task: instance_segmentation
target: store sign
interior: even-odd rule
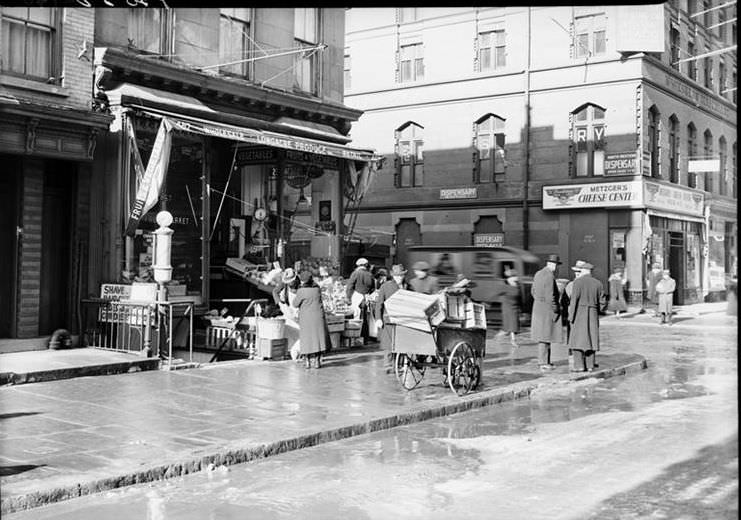
[[[499,247],[503,246],[504,242],[504,233],[475,233],[474,236],[474,246],[481,247]]]
[[[606,176],[627,175],[633,175],[637,174],[636,161],[636,152],[623,152],[621,153],[606,154],[604,162],[604,172]]]
[[[296,162],[304,164],[311,164],[325,168],[338,170],[340,167],[338,158],[324,155],[319,155],[307,152],[303,152],[291,150],[285,150],[285,157],[287,161]]]
[[[235,164],[239,166],[249,164],[257,164],[270,163],[277,160],[276,149],[270,148],[242,148],[237,151],[235,160]]]
[[[665,51],[664,14],[664,4],[616,6],[615,11],[616,18],[614,39],[615,49],[619,52],[656,52],[661,53]]]
[[[440,200],[467,199],[474,199],[478,198],[477,187],[470,187],[468,188],[440,189],[440,193],[439,196]]]
[[[131,293],[131,285],[121,284],[101,284],[100,298],[109,301],[117,301],[130,299]]]
[[[679,95],[689,101],[694,105],[712,112],[725,118],[732,118],[736,113],[722,102],[707,94],[698,88],[673,75],[665,74],[665,83],[671,92]]]
[[[711,160],[688,160],[688,172],[694,173],[709,172],[716,173],[720,171],[720,159],[715,159]]]
[[[642,181],[629,181],[627,182],[618,182],[562,185],[558,186],[544,186],[542,194],[543,204],[543,209],[601,208],[606,207],[642,207]]]
[[[703,216],[703,209],[704,197],[702,193],[664,185],[649,181],[644,181],[644,199],[647,208],[666,210],[701,217]]]

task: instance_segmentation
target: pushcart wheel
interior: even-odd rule
[[[426,368],[424,364],[416,361],[410,356],[404,353],[397,352],[395,360],[395,372],[397,378],[406,390],[410,390],[416,387],[421,381],[423,379]]]
[[[449,357],[447,371],[449,387],[460,396],[464,395],[476,386],[479,378],[478,374],[478,370],[473,349],[467,342],[458,342],[453,349]]]

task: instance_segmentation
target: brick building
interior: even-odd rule
[[[565,260],[559,275],[568,276],[567,265],[584,258],[597,265],[595,275],[605,281],[614,267],[626,270],[631,299],[640,301],[648,268],[654,261],[672,270],[678,282],[677,303],[686,303],[723,293],[725,275],[736,274],[736,58],[727,48],[736,40],[735,6],[711,10],[712,4],[680,1],[651,6],[621,6],[351,9],[348,14],[345,56],[345,102],[365,112],[351,132],[356,143],[375,147],[387,160],[357,212],[357,230],[373,240],[395,246],[395,257],[404,263],[408,245],[508,245],[526,248],[542,257],[555,251]],[[715,50],[699,60],[681,60]]]
[[[76,301],[86,293],[91,281],[87,275],[89,265],[92,189],[104,173],[93,171],[92,162],[100,135],[107,132],[111,117],[91,111],[94,10],[50,8],[2,7],[0,30],[2,38],[0,71],[0,241],[0,337],[31,338],[50,334],[57,328],[70,326],[76,319]]]

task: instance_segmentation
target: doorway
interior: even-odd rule
[[[408,247],[416,245],[421,245],[421,231],[419,223],[417,223],[415,218],[405,218],[400,220],[396,227],[396,238],[397,244],[396,259],[396,263],[402,263],[407,269],[411,268],[408,264]]]
[[[670,272],[676,283],[676,288],[674,292],[673,303],[679,305],[684,304],[685,270],[685,260],[684,255],[685,247],[684,232],[669,232],[669,259],[668,264]]]
[[[0,338],[10,338],[15,336],[15,307],[17,279],[17,253],[18,227],[20,222],[19,211],[20,206],[19,202],[21,185],[20,178],[21,161],[15,156],[0,155],[0,161],[4,166],[5,171],[0,177],[0,244],[3,244],[3,251],[0,255]]]

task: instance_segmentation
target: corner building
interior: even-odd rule
[[[345,55],[345,102],[365,112],[351,132],[356,143],[374,147],[387,159],[357,211],[357,227],[368,239],[387,243],[402,263],[409,245],[507,245],[525,248],[544,258],[547,253],[559,253],[564,262],[558,276],[570,277],[568,266],[581,258],[596,265],[595,276],[604,282],[615,267],[627,271],[629,298],[637,304],[646,293],[646,276],[653,262],[671,270],[678,283],[677,304],[723,297],[727,277],[737,275],[736,89],[736,57],[726,49],[736,42],[735,5],[697,15],[712,5],[680,1],[657,5],[629,6],[349,9]],[[682,60],[711,52],[698,60]]]

